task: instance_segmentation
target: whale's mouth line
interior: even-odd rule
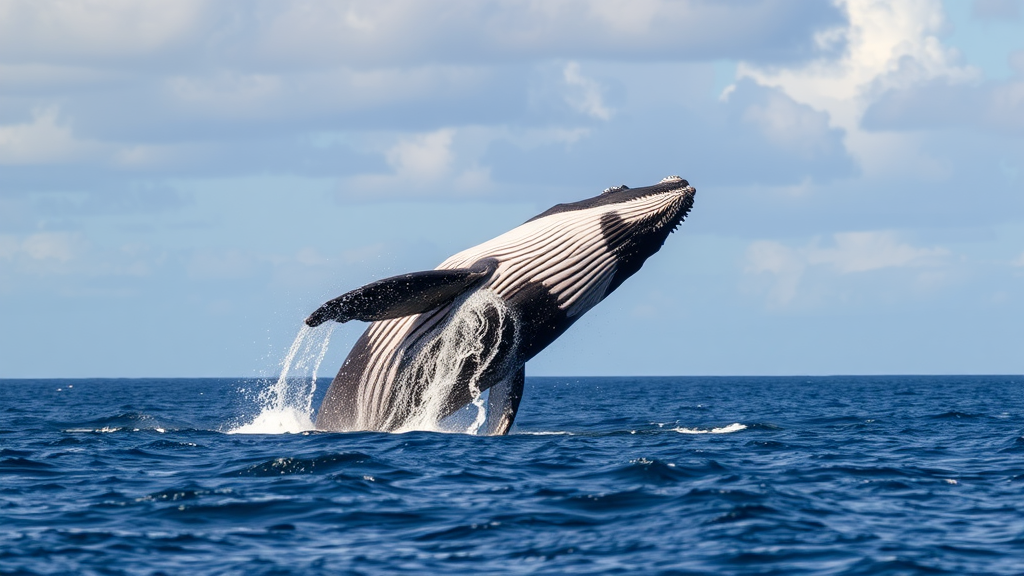
[[[692,208],[696,191],[693,186],[688,186],[682,190],[686,193],[682,200],[684,204],[681,208],[675,222],[672,226],[670,233],[672,233],[676,231],[688,215]]]
[[[654,192],[631,199],[627,202],[631,202],[667,194],[674,194],[678,197],[666,208],[644,217],[638,224],[639,228],[651,231],[662,230],[669,228],[668,233],[675,232],[688,215],[692,208],[695,195],[695,187],[689,186],[667,191]]]

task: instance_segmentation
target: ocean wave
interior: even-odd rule
[[[735,423],[722,427],[707,429],[703,429],[679,427],[670,430],[673,431],[684,434],[726,434],[741,431],[749,428],[745,425],[740,423]]]
[[[1020,574],[1020,491],[1024,483],[1024,398],[1019,381],[914,378],[898,386],[865,377],[840,381],[777,378],[528,380],[515,434],[503,438],[429,432],[273,433],[275,421],[257,435],[223,433],[251,422],[260,410],[232,395],[238,380],[75,382],[76,402],[53,398],[54,385],[0,384],[0,571],[30,574],[156,572],[199,574],[384,573],[502,574],[517,573],[869,574],[880,573]]]

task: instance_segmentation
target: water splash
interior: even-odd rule
[[[398,376],[395,388],[396,397],[388,404],[389,412],[379,421],[387,423],[386,428],[399,432],[418,430],[478,434],[484,427],[487,415],[484,390],[480,388],[486,374],[505,374],[513,360],[509,352],[518,348],[519,319],[502,299],[489,290],[479,290],[470,295],[460,304],[440,333],[417,352],[414,359]],[[450,408],[447,403],[459,386],[467,386],[471,404],[445,418]]]
[[[708,429],[702,429],[679,427],[671,429],[673,431],[684,434],[726,434],[741,431],[747,429],[746,425],[739,423],[734,423],[723,427]]]
[[[327,351],[335,323],[326,323],[313,329],[303,324],[282,363],[280,375],[274,383],[260,392],[256,398],[260,411],[251,421],[228,431],[228,433],[263,434],[297,433],[314,429],[313,412],[313,400],[316,390],[317,373]]]

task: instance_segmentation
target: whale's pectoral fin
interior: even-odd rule
[[[490,388],[488,397],[487,420],[487,434],[492,435],[503,435],[508,433],[514,421],[523,394],[525,379],[525,365],[504,380]]]
[[[324,304],[310,315],[305,321],[308,326],[315,327],[329,320],[344,322],[352,320],[375,321],[391,319],[425,312],[449,303],[461,294],[474,287],[494,273],[498,265],[496,260],[489,258],[478,261],[470,268],[432,270],[400,275],[380,280],[344,294]]]

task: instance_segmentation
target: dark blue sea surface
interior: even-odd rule
[[[350,574],[403,573],[928,574],[1024,574],[1024,377],[904,377],[652,378],[530,378],[514,433],[503,438],[415,431],[403,434],[363,433],[227,434],[259,410],[249,392],[258,382],[226,379],[0,380],[0,574]]]

